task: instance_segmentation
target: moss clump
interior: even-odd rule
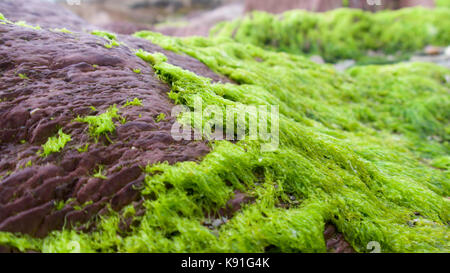
[[[123,107],[134,106],[143,106],[142,102],[139,98],[135,98],[131,101],[127,100],[125,104],[121,107],[125,108]]]
[[[166,115],[163,113],[161,113],[157,116],[156,121],[158,123],[162,121],[166,118]]]
[[[55,210],[61,210],[67,205],[77,200],[75,199],[77,198],[70,198],[68,199],[64,201],[65,200],[54,201],[54,206]]]
[[[117,36],[116,35],[105,31],[95,30],[91,32],[91,34],[97,36],[102,37],[108,40],[116,40],[117,38]]]
[[[47,141],[42,147],[43,151],[40,151],[37,153],[43,157],[45,157],[55,152],[59,152],[64,148],[67,143],[71,141],[71,136],[67,134],[63,133],[62,129],[60,129],[57,136],[50,137]]]
[[[25,163],[25,168],[30,167],[31,167],[33,163],[32,162],[30,159],[29,161],[27,161],[26,165]]]
[[[89,132],[91,136],[97,140],[100,136],[104,135],[111,143],[107,134],[115,132],[115,125],[113,119],[117,119],[117,120],[121,119],[120,115],[118,114],[118,110],[116,106],[117,105],[113,105],[105,112],[97,116],[87,116],[83,118],[79,117],[74,120],[77,122],[89,123]]]
[[[143,49],[140,49],[136,51],[136,55],[145,61],[151,64],[155,64],[167,61],[167,57],[163,54],[159,53],[151,54],[142,50]]]
[[[444,8],[429,10],[422,8],[409,8],[396,11],[384,11],[372,13],[354,9],[340,9],[322,13],[311,13],[299,10],[286,12],[281,15],[274,15],[263,12],[255,12],[241,19],[217,25],[210,34],[214,36],[231,37],[239,42],[253,44],[267,49],[292,53],[312,55],[318,54],[331,63],[341,59],[364,59],[368,62],[366,55],[369,50],[382,52],[386,54],[401,54],[396,58],[403,59],[404,55],[422,49],[428,44],[447,46],[450,42],[450,9]]]
[[[245,46],[226,39],[208,39],[198,38],[176,39],[153,33],[137,34],[175,52],[186,53],[200,60],[216,71],[229,77],[240,85],[222,84],[211,84],[209,80],[164,62],[155,63],[153,67],[160,78],[172,85],[172,92],[168,95],[177,102],[192,107],[192,96],[201,96],[204,104],[221,106],[239,103],[252,105],[267,104],[280,104],[280,150],[273,154],[260,153],[256,144],[245,140],[237,145],[245,149],[246,158],[241,160],[242,154],[215,166],[213,170],[227,169],[218,177],[234,176],[241,177],[238,170],[231,171],[237,164],[248,171],[240,183],[256,183],[251,170],[264,169],[266,188],[258,191],[261,204],[252,206],[224,226],[221,232],[237,232],[235,239],[242,242],[240,251],[264,251],[257,248],[257,242],[267,245],[273,243],[283,251],[324,251],[318,234],[313,240],[304,238],[311,246],[305,250],[298,246],[292,248],[272,236],[277,233],[272,229],[261,235],[261,241],[246,237],[245,233],[253,234],[265,226],[262,216],[268,214],[277,198],[285,199],[288,192],[303,202],[301,206],[289,213],[306,211],[311,208],[308,219],[314,219],[313,215],[318,214],[317,231],[328,221],[334,222],[359,251],[365,251],[366,243],[372,240],[379,241],[385,251],[444,251],[448,230],[447,226],[449,205],[445,198],[450,192],[447,174],[422,164],[417,158],[434,158],[450,153],[446,136],[449,122],[447,86],[442,83],[448,70],[432,64],[403,64],[392,66],[370,66],[356,68],[342,75],[327,66],[317,65],[299,56],[268,52],[249,45]],[[148,188],[153,189],[161,181],[200,183],[205,180],[218,191],[217,178],[199,174],[204,170],[211,174],[210,167],[200,166],[193,171],[183,163],[178,167],[164,167],[165,176],[149,178]],[[408,226],[408,220],[418,212],[431,223],[422,229]],[[221,159],[224,155],[220,147],[227,144],[219,142],[211,153]],[[286,228],[293,226],[288,217],[277,224]],[[182,176],[183,168],[187,168],[189,173],[198,172],[199,177]],[[269,188],[275,184],[284,189],[275,195]],[[442,136],[441,142],[428,141],[430,135]],[[196,188],[204,197],[206,188],[197,184]],[[255,223],[251,229],[244,227],[247,222]],[[217,194],[209,200],[224,200]],[[205,210],[215,205],[207,204],[201,210]],[[307,230],[299,225],[293,230]],[[286,233],[286,244],[292,238]],[[225,241],[230,238],[225,235],[219,239]],[[417,107],[420,100],[424,108]],[[418,245],[410,246],[412,240]],[[281,213],[275,208],[274,214]]]
[[[78,211],[82,210],[88,206],[93,204],[93,201],[91,200],[89,201],[88,201],[83,204],[79,205],[75,205],[74,208],[74,209]]]
[[[107,179],[106,175],[104,173],[104,167],[103,165],[99,165],[97,170],[92,176],[95,178],[97,178],[105,180]]]
[[[119,229],[125,216],[134,215],[131,205],[120,212],[112,212],[96,222],[97,229],[89,233],[72,230],[55,231],[45,238],[37,239],[0,232],[0,243],[47,252],[69,252],[74,250],[88,252],[262,252],[272,249],[285,252],[326,252],[323,231],[326,223],[333,223],[357,251],[366,253],[368,242],[379,241],[382,252],[449,252],[449,243],[450,179],[448,170],[449,140],[449,84],[444,80],[450,70],[435,65],[419,63],[357,67],[341,73],[326,65],[318,65],[299,55],[273,52],[248,44],[243,45],[229,38],[173,38],[150,32],[136,34],[174,52],[189,55],[203,62],[213,70],[233,80],[233,84],[212,83],[209,79],[168,63],[164,54],[137,51],[136,55],[148,62],[160,79],[171,86],[169,96],[175,103],[194,108],[196,98],[200,98],[204,106],[216,106],[223,110],[227,106],[280,105],[279,150],[269,152],[261,151],[261,140],[211,141],[211,152],[198,162],[160,163],[147,166],[144,185],[141,191],[144,197],[145,214],[134,219],[138,224],[127,233]],[[205,225],[232,198],[236,189],[256,199],[219,226],[210,228]]]
[[[57,32],[69,34],[73,34],[73,32],[65,28],[54,28],[56,29],[51,29],[52,31]]]

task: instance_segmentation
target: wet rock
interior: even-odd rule
[[[224,21],[230,21],[239,17],[244,14],[244,6],[241,2],[233,3],[219,7],[213,10],[204,12],[185,17],[185,21],[182,26],[165,26],[163,25],[152,28],[152,30],[158,32],[162,33],[166,35],[183,37],[188,36],[208,36],[211,28],[218,23]]]
[[[314,62],[318,64],[324,64],[325,62],[321,56],[317,55],[314,55],[309,58],[309,59]]]
[[[239,191],[235,191],[233,197],[227,202],[225,207],[220,209],[218,213],[219,216],[222,217],[231,218],[236,212],[240,211],[243,205],[246,204],[254,202],[255,198],[245,193]]]
[[[337,63],[335,65],[336,70],[340,71],[344,71],[349,68],[355,65],[355,60],[342,60],[344,61],[340,61]]]

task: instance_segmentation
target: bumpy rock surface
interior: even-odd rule
[[[230,82],[227,78],[217,75],[203,64],[192,58],[166,51],[147,41],[127,36],[118,36],[118,40],[125,43],[117,47],[105,48],[106,40],[82,31],[95,28],[73,15],[51,4],[43,5],[35,1],[1,1],[0,11],[13,21],[25,20],[29,23],[42,25],[43,29],[39,30],[10,24],[0,24],[0,231],[25,233],[37,237],[44,237],[51,231],[84,223],[108,211],[109,207],[117,211],[130,203],[139,208],[143,198],[139,191],[144,179],[142,167],[148,164],[166,161],[172,164],[177,162],[197,160],[210,151],[205,142],[173,141],[170,130],[175,120],[169,116],[173,105],[167,97],[170,87],[158,80],[150,66],[134,55],[133,49],[143,49],[150,52],[163,52],[171,63],[217,82]],[[73,121],[78,116],[99,115],[115,104],[119,109],[119,114],[127,120],[125,124],[115,120],[116,130],[108,138],[102,137],[97,141],[89,135],[87,124]],[[214,228],[230,219],[245,204],[254,202],[254,198],[245,193],[236,191],[234,196],[216,215],[212,215],[213,221],[204,225]],[[43,157],[36,154],[48,138],[55,135],[60,128],[73,139],[60,152]],[[327,226],[324,235],[330,252],[349,252],[354,251],[333,226]],[[142,106],[120,107],[127,101],[138,97],[142,102]],[[105,179],[92,177],[100,166],[104,166]],[[48,29],[64,26],[74,33],[62,33]],[[8,246],[0,246],[0,252],[19,252],[16,248]],[[162,112],[169,117],[159,122],[155,121]],[[87,151],[81,153],[77,148],[82,148],[89,144]],[[131,223],[123,223],[126,230]],[[29,9],[26,13],[22,7]],[[64,206],[56,206],[64,202]]]
[[[166,161],[172,164],[180,161],[195,160],[208,152],[208,146],[202,142],[174,141],[169,133],[175,119],[169,117],[172,105],[167,96],[170,88],[156,78],[150,66],[134,55],[131,48],[143,47],[150,52],[162,51],[158,46],[129,37],[126,44],[109,49],[104,46],[107,40],[87,33],[77,32],[73,34],[54,32],[44,28],[40,30],[8,24],[0,24],[0,178],[0,230],[25,233],[40,237],[45,236],[49,231],[79,223],[85,223],[94,216],[107,211],[107,204],[115,211],[140,200],[139,187],[144,178],[141,167],[153,163]],[[59,8],[38,5],[33,1],[26,4],[22,1],[8,1],[0,3],[0,11],[12,20],[25,20],[48,27],[64,26],[66,22],[83,22],[76,17]],[[115,122],[116,131],[108,136],[112,143],[103,136],[97,142],[88,134],[88,124],[73,121],[77,116],[98,115],[114,104],[119,108],[119,114],[126,119],[126,123]],[[61,152],[42,157],[36,154],[48,138],[55,135],[60,127],[73,138]],[[217,80],[222,80],[202,64],[194,59],[165,52],[173,63]],[[139,98],[143,105],[120,108],[126,101]],[[108,179],[93,178],[93,174],[100,166],[104,166],[104,174]],[[34,12],[21,15],[23,11],[16,6],[34,8]],[[55,203],[73,200],[62,208],[56,209]],[[163,112],[167,118],[160,122],[156,122],[157,116]],[[76,150],[89,143],[89,149],[84,153]],[[135,73],[133,69],[139,69],[142,73]],[[89,28],[84,23],[79,28]]]

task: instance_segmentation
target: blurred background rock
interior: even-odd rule
[[[140,30],[149,29],[161,32],[167,35],[182,36],[199,35],[206,36],[213,25],[221,21],[233,19],[255,10],[261,10],[276,13],[280,13],[292,9],[304,9],[317,12],[343,7],[361,8],[365,10],[376,11],[384,9],[395,9],[419,5],[430,7],[435,7],[435,0],[48,0],[60,2],[89,22],[108,30],[123,34],[130,34]],[[443,0],[436,0],[438,2],[446,2]]]

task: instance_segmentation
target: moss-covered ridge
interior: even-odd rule
[[[219,24],[211,31],[211,36],[218,36],[233,37],[236,41],[256,45],[267,49],[298,54],[319,55],[329,62],[334,62],[341,59],[355,59],[361,62],[372,62],[383,61],[376,57],[371,58],[367,57],[368,50],[379,51],[386,54],[394,54],[397,59],[405,58],[408,54],[422,49],[428,44],[446,46],[450,43],[450,8],[439,8],[432,10],[421,8],[409,8],[396,11],[384,11],[372,13],[354,9],[340,9],[322,13],[312,13],[300,10],[289,11],[277,16],[263,12],[255,12],[241,19]]]
[[[137,35],[179,53],[185,53],[202,61],[212,69],[232,79],[237,84],[214,84],[208,79],[167,63],[164,55],[139,51],[138,56],[149,62],[159,77],[172,86],[169,95],[176,103],[194,107],[194,97],[200,97],[205,105],[276,105],[280,105],[280,149],[274,152],[261,152],[259,142],[244,140],[235,143],[220,141],[212,143],[213,149],[201,162],[183,162],[172,166],[164,163],[147,166],[145,185],[143,189],[145,214],[137,217],[132,206],[119,213],[114,213],[98,221],[97,230],[89,234],[68,230],[56,232],[41,240],[0,233],[0,242],[24,249],[35,249],[47,252],[85,251],[126,252],[259,252],[271,250],[290,252],[326,252],[323,234],[325,223],[330,222],[336,225],[357,251],[364,252],[369,241],[379,241],[382,252],[449,252],[449,191],[449,84],[444,80],[450,70],[434,65],[421,63],[358,67],[341,74],[328,65],[317,65],[300,56],[268,51],[222,38],[216,39],[195,38],[177,39],[143,31]],[[203,223],[210,221],[207,216],[222,208],[236,189],[255,197],[255,202],[247,205],[233,217],[220,226],[209,228]],[[128,232],[119,228],[121,220],[133,216],[138,223]]]

